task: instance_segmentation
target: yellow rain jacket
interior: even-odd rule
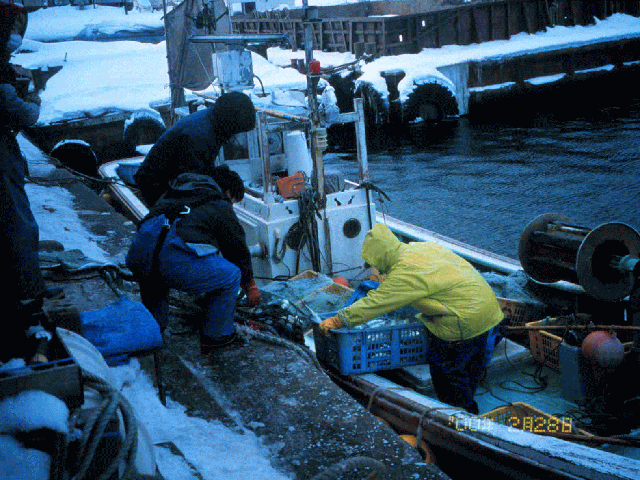
[[[362,259],[387,276],[377,289],[370,290],[365,297],[337,312],[347,326],[355,326],[409,304],[421,312],[418,317],[434,335],[446,341],[468,340],[482,334],[501,322],[503,314],[492,289],[476,269],[468,262],[445,247],[432,242],[415,242],[403,245],[385,224],[376,224],[366,235],[362,249]]]

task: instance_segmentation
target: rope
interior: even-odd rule
[[[409,391],[413,392],[414,390],[410,388],[404,387],[389,387],[379,386],[374,389],[374,390],[370,396],[369,401],[367,407],[367,411],[371,413],[371,407],[374,401],[377,394],[384,391],[391,390],[402,390]]]
[[[324,369],[323,368],[312,351],[283,338],[256,331],[243,325],[236,324],[236,329],[245,336],[248,336],[256,338],[265,342],[290,349],[297,353],[303,359],[311,363],[320,371],[324,373]]]
[[[78,457],[82,459],[75,475],[70,478],[74,480],[84,480],[92,463],[103,435],[108,424],[120,412],[124,425],[125,437],[116,456],[97,478],[94,477],[90,480],[109,480],[124,462],[124,469],[118,478],[123,479],[131,479],[135,477],[135,459],[137,452],[137,440],[138,436],[136,419],[132,408],[124,396],[103,380],[88,372],[83,370],[83,379],[86,386],[98,392],[104,399],[85,425],[81,436]]]
[[[299,200],[300,222],[303,232],[302,239],[299,248],[299,252],[304,247],[305,243],[309,242],[309,252],[313,270],[317,271],[321,271],[321,255],[318,240],[318,229],[315,217],[321,218],[314,193],[311,189],[304,189]]]

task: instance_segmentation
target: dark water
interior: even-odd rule
[[[425,228],[510,257],[517,258],[517,245],[523,230],[537,216],[547,213],[561,214],[577,225],[592,228],[607,222],[623,222],[640,231],[638,209],[640,202],[640,94],[616,103],[584,108],[579,110],[538,113],[507,122],[497,122],[475,117],[457,119],[435,126],[417,129],[396,142],[393,147],[369,153],[370,180],[392,198],[377,207],[390,215]],[[357,179],[357,164],[349,155],[330,154],[326,160],[329,168],[337,168],[353,179]]]

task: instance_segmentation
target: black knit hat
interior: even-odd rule
[[[255,128],[255,108],[249,96],[240,92],[230,92],[222,95],[217,99],[213,107],[214,111],[214,121],[219,133],[229,137],[235,134],[243,132],[247,132]]]

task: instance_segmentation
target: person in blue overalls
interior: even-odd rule
[[[211,176],[191,173],[180,174],[170,185],[168,190],[156,201],[141,224],[129,250],[126,261],[139,283],[143,303],[153,315],[163,331],[167,326],[169,309],[168,296],[170,288],[203,297],[207,313],[200,328],[201,353],[209,353],[219,348],[243,342],[235,332],[234,317],[237,298],[240,288],[244,289],[249,307],[258,305],[262,298],[254,280],[250,253],[246,244],[245,233],[232,206],[244,197],[244,185],[239,175],[224,165],[211,169]]]

